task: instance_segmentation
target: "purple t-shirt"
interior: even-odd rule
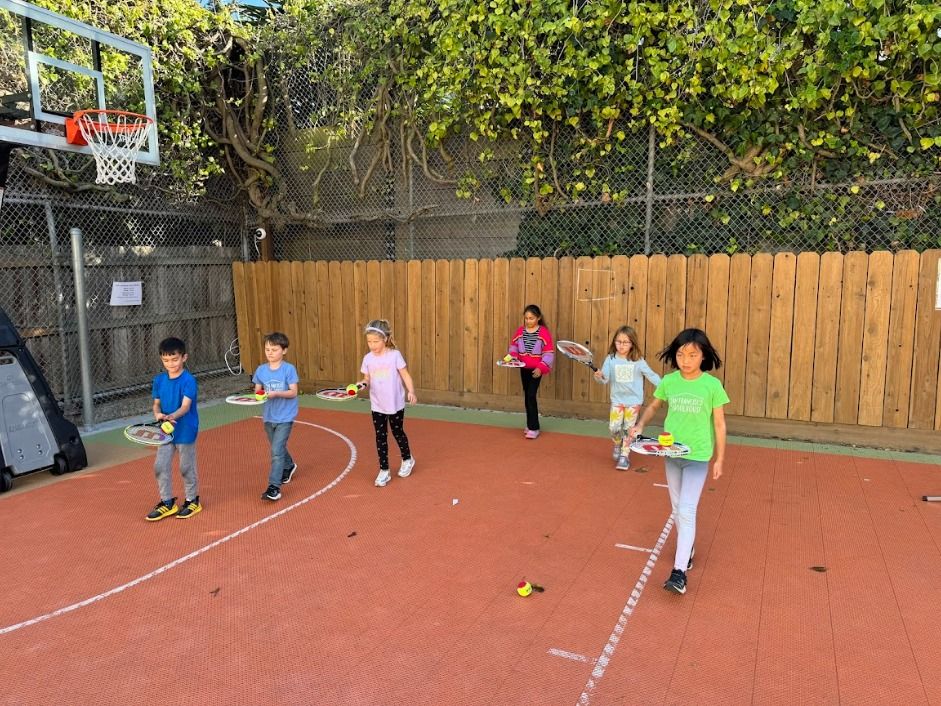
[[[369,352],[364,356],[361,368],[361,372],[369,375],[369,392],[372,411],[387,414],[394,414],[405,408],[405,389],[404,384],[398,371],[406,367],[406,363],[400,352],[396,349],[386,348],[380,356]]]

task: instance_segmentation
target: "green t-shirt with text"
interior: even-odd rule
[[[703,373],[694,380],[686,380],[678,370],[663,377],[661,382],[654,392],[655,397],[666,402],[668,407],[665,423],[665,430],[673,434],[675,441],[688,445],[690,452],[685,458],[696,461],[710,461],[714,450],[715,438],[713,419],[713,410],[726,404],[730,401],[720,381],[708,373]]]

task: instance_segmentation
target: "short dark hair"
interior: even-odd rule
[[[698,347],[703,353],[703,359],[700,365],[702,372],[720,368],[722,364],[721,358],[709,340],[704,331],[694,328],[688,328],[680,332],[667,347],[658,353],[658,358],[665,363],[669,364],[673,369],[678,369],[676,354],[685,345],[692,344]]]
[[[286,350],[289,346],[289,340],[286,334],[277,331],[273,331],[265,336],[264,343],[278,346]]]
[[[182,355],[186,354],[186,344],[182,339],[174,337],[169,337],[162,340],[159,345],[158,350],[160,355],[171,355],[178,354]]]

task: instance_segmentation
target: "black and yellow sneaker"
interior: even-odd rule
[[[201,511],[202,507],[199,501],[199,496],[192,500],[186,500],[185,502],[175,517],[185,519],[193,516]]]
[[[172,498],[167,501],[160,501],[149,514],[144,518],[148,521],[158,521],[167,517],[177,514],[179,510],[175,502],[175,498]]]

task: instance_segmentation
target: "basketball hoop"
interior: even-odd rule
[[[66,119],[66,139],[71,144],[86,144],[92,149],[96,162],[97,173],[96,184],[136,183],[135,168],[138,154],[154,121],[149,116],[118,110],[94,109],[76,112],[73,117]]]

